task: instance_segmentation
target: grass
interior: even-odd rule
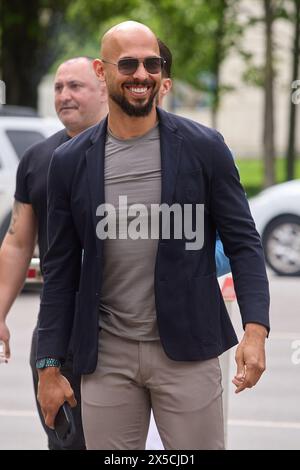
[[[236,163],[238,167],[242,183],[246,191],[248,197],[253,196],[259,192],[263,189],[263,175],[264,163],[262,159],[258,160],[254,159],[237,159]],[[279,159],[279,157],[276,161],[275,171],[276,169],[276,183],[280,183],[286,181],[285,175],[286,171],[285,167],[286,163],[285,159]],[[300,160],[297,160],[295,167],[295,178],[300,178]]]

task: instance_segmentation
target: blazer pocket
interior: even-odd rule
[[[210,344],[219,342],[220,334],[220,291],[218,282],[215,273],[207,276],[196,277],[189,280],[189,305],[188,310],[190,319],[191,331],[193,336],[202,343]]]
[[[185,192],[186,200],[191,203],[202,202],[201,200],[203,195],[203,176],[202,169],[198,169],[198,170],[193,171],[186,174],[186,183]]]

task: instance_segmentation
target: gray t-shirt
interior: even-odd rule
[[[145,239],[120,239],[118,233],[120,218],[119,210],[116,210],[117,216],[117,239],[104,239],[104,256],[103,279],[100,308],[100,326],[111,333],[125,338],[137,340],[155,340],[159,338],[157,327],[154,291],[154,273],[158,240],[149,238]],[[161,204],[161,165],[159,127],[157,125],[142,136],[126,140],[118,139],[108,131],[105,150],[105,202],[111,204],[117,209],[119,205],[119,196],[127,196],[128,207],[133,204],[145,204],[150,215],[150,204]],[[136,217],[128,218],[128,224]]]

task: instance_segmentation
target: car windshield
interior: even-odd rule
[[[20,159],[26,150],[32,145],[36,143],[45,139],[44,135],[37,131],[25,130],[15,130],[11,129],[6,131],[6,133],[19,159]]]

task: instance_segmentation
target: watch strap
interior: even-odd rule
[[[46,357],[48,358],[43,358],[36,361],[36,368],[38,369],[42,369],[50,367],[56,367],[60,368],[61,366],[61,364],[59,360],[54,358],[52,358]]]

